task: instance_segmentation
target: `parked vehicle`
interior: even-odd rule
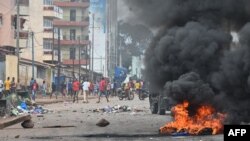
[[[173,105],[173,101],[167,97],[166,97],[162,94],[161,94],[154,92],[150,92],[149,95],[149,100],[151,113],[154,114],[165,115],[166,111],[170,111]]]
[[[134,98],[134,93],[136,92],[131,89],[125,90],[121,88],[120,87],[117,91],[117,93],[119,100],[122,100],[127,98],[129,100],[133,100]]]

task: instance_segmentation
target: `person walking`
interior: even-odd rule
[[[88,80],[85,80],[82,84],[83,96],[84,98],[83,103],[88,103],[88,99],[89,89],[90,84],[89,84]]]
[[[67,92],[68,96],[72,97],[71,98],[71,100],[73,96],[72,85],[72,81],[70,80],[67,84]]]
[[[32,86],[32,100],[35,101],[36,97],[36,93],[38,89],[38,84],[35,79],[34,82]]]
[[[99,83],[99,95],[97,103],[100,103],[100,99],[102,95],[105,95],[107,102],[109,102],[108,96],[106,90],[106,82],[104,78],[103,77]]]
[[[5,97],[9,96],[11,92],[10,93],[11,84],[10,77],[7,77],[7,80],[5,80],[4,85],[5,93]]]
[[[73,99],[73,103],[74,103],[76,99],[78,104],[78,95],[80,87],[80,83],[76,78],[73,82],[72,86],[73,90],[73,94],[74,94]]]

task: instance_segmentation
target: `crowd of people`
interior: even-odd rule
[[[15,77],[12,77],[11,81],[9,76],[8,78],[7,76],[7,79],[5,81],[1,80],[0,81],[0,99],[2,99],[4,97],[8,97],[11,93],[15,93],[17,91],[21,90],[21,85],[18,79],[17,83],[15,80]]]
[[[102,96],[105,96],[108,103],[109,101],[109,96],[111,93],[111,89],[112,89],[110,81],[104,78],[103,78],[95,83],[86,79],[85,80],[81,82],[77,79],[75,78],[72,82],[71,80],[67,82],[65,82],[67,83],[62,85],[65,85],[61,87],[62,94],[65,95],[67,94],[69,96],[73,99],[73,102],[78,102],[78,94],[83,95],[83,103],[89,103],[88,97],[89,95],[94,96],[98,96],[98,100],[97,103],[101,102],[100,101]]]
[[[59,90],[62,95],[62,97],[70,97],[74,103],[79,101],[79,95],[83,95],[83,103],[89,103],[88,97],[91,96],[97,96],[98,98],[97,103],[100,103],[101,99],[104,95],[108,103],[109,101],[109,97],[110,95],[115,96],[117,95],[116,91],[118,87],[120,87],[125,90],[133,89],[136,90],[137,94],[139,94],[143,86],[143,81],[138,80],[134,81],[130,80],[129,82],[125,83],[124,83],[120,86],[114,82],[111,82],[109,79],[105,78],[101,78],[101,80],[94,82],[87,79],[85,79],[81,82],[77,79],[70,80],[65,82],[63,82],[59,85],[59,89],[54,82],[53,82],[51,86],[51,91],[48,90],[48,85],[47,85],[45,80],[39,85],[35,79],[31,78],[29,85],[25,88],[29,93],[32,100],[35,101],[37,96],[38,90],[42,97],[47,97],[45,96],[50,95],[50,99],[54,93],[55,95]],[[4,81],[0,80],[0,98],[1,100],[4,96],[6,97],[10,95],[12,93],[14,93],[23,89],[23,88],[19,81],[15,81],[15,77],[13,77],[10,81],[10,77],[6,77],[8,78]]]

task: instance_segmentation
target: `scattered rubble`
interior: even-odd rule
[[[96,125],[100,127],[105,127],[109,125],[110,124],[109,121],[106,120],[106,119],[102,119],[98,121]]]
[[[106,106],[102,108],[92,109],[94,110],[90,110],[88,111],[95,112],[110,113],[117,113],[126,112],[130,112],[134,113],[143,112],[144,110],[136,108],[135,106],[135,108],[131,108],[131,107],[125,105],[121,106],[120,105],[116,105],[112,107],[110,106]]]

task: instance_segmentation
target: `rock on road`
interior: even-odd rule
[[[29,141],[33,140],[42,141],[40,140],[49,141],[79,141],[86,140],[93,141],[91,140],[115,141],[122,140],[120,141],[133,140],[142,141],[149,140],[151,141],[156,140],[166,140],[170,141],[174,140],[207,141],[205,140],[214,141],[223,141],[223,135],[209,136],[183,137],[161,136],[158,135],[158,129],[167,122],[171,121],[171,117],[167,115],[163,116],[157,115],[152,115],[149,109],[149,104],[148,99],[141,101],[136,96],[134,100],[124,100],[120,101],[117,97],[110,98],[110,103],[106,102],[105,98],[101,98],[101,103],[96,103],[97,99],[91,99],[89,103],[82,103],[82,100],[78,103],[66,102],[47,105],[43,107],[54,111],[43,115],[32,115],[32,119],[35,123],[35,127],[32,129],[23,129],[20,124],[9,127],[1,130],[0,139],[2,141]],[[131,107],[132,111],[113,113],[93,112],[92,110],[109,106],[114,106],[116,105],[124,106],[123,105]],[[102,117],[111,123],[105,127],[99,127],[95,125]],[[46,127],[50,127],[53,126],[57,128],[43,128]],[[132,110],[137,108],[137,111]]]

